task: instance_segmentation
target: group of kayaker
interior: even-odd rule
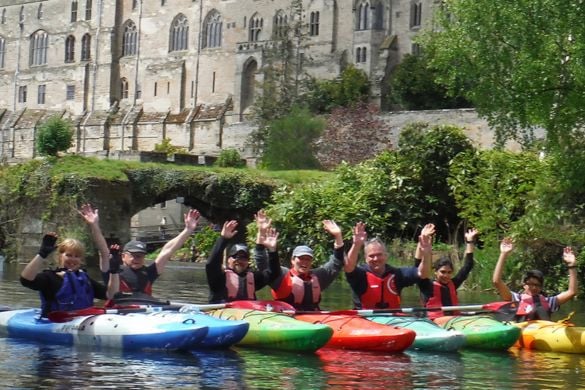
[[[353,228],[353,241],[350,250],[345,253],[342,231],[333,220],[323,220],[323,227],[334,239],[333,251],[328,262],[317,268],[312,268],[314,253],[310,246],[300,245],[293,250],[289,268],[281,266],[277,251],[278,233],[272,226],[271,221],[261,209],[255,216],[257,233],[254,251],[256,271],[249,266],[250,252],[246,244],[232,242],[237,233],[238,221],[230,220],[225,222],[205,266],[210,293],[209,303],[221,303],[239,300],[256,300],[256,291],[270,285],[273,299],[291,304],[296,310],[307,311],[319,310],[322,293],[343,270],[352,291],[354,306],[358,309],[399,309],[402,288],[417,284],[420,289],[422,299],[432,318],[444,315],[440,307],[458,305],[457,289],[467,278],[474,265],[473,254],[478,233],[474,228],[465,233],[465,264],[454,277],[453,263],[447,258],[442,258],[431,264],[432,242],[435,229],[433,224],[425,225],[419,237],[415,254],[415,265],[410,267],[394,267],[388,264],[388,255],[385,243],[378,238],[367,240],[366,225],[358,221]],[[77,240],[67,238],[57,245],[57,234],[50,232],[44,236],[38,253],[21,272],[21,283],[27,287],[40,292],[43,316],[52,311],[81,309],[92,306],[94,298],[119,301],[127,297],[135,301],[139,296],[151,297],[153,283],[163,272],[168,261],[194,232],[200,217],[198,210],[190,210],[184,215],[185,228],[175,237],[166,243],[153,263],[145,266],[146,245],[142,241],[130,240],[122,249],[117,245],[108,246],[100,229],[98,210],[84,204],[79,212],[89,227],[100,256],[100,267],[104,280],[104,285],[90,278],[81,268],[84,252],[83,245]],[[569,290],[552,297],[542,296],[543,274],[538,270],[529,271],[523,280],[524,292],[512,293],[501,278],[506,258],[513,249],[512,241],[504,238],[500,247],[500,256],[493,275],[493,283],[503,300],[519,302],[517,319],[550,319],[550,314],[577,294],[576,258],[570,246],[564,249],[563,259],[569,268]],[[45,260],[56,248],[58,253],[58,268],[45,271]],[[358,256],[363,247],[365,264],[358,266]],[[227,263],[223,266],[223,255],[227,248]]]

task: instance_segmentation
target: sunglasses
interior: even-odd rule
[[[249,260],[249,257],[245,255],[236,255],[238,256],[233,256],[234,259],[241,260]]]
[[[527,283],[529,282],[525,283],[524,284],[530,287],[535,287],[540,288],[542,285],[538,283]]]

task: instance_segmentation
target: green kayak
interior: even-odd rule
[[[513,346],[520,336],[521,332],[519,328],[513,325],[508,325],[496,320],[489,316],[485,315],[476,315],[472,316],[451,316],[439,317],[433,321],[445,329],[461,331],[467,339],[464,347],[493,350],[505,350]]]
[[[430,320],[423,318],[408,316],[396,316],[383,314],[367,316],[366,318],[377,323],[408,329],[415,331],[416,335],[414,342],[409,349],[425,351],[448,352],[456,351],[465,344],[465,338],[464,334],[458,331],[444,329]]]
[[[325,345],[330,339],[333,333],[333,329],[327,325],[315,324],[297,320],[285,314],[245,309],[226,308],[210,311],[209,314],[217,318],[233,320],[243,320],[250,324],[249,329],[245,337],[235,345],[282,350],[308,352],[313,352]]]

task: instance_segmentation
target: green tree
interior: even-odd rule
[[[438,79],[453,91],[464,94],[497,131],[499,139],[516,138],[522,141],[526,134],[521,130],[537,126],[546,129],[549,143],[566,145],[583,136],[582,126],[585,122],[585,105],[583,101],[585,90],[585,27],[582,22],[585,11],[585,2],[578,0],[523,0],[494,2],[490,0],[452,0],[443,3],[442,10],[437,16],[437,29],[427,35],[423,45],[431,60],[431,65],[438,71]],[[462,80],[474,80],[470,86]]]
[[[325,125],[323,120],[312,116],[308,109],[296,107],[295,106],[287,116],[273,121],[267,126],[268,132],[261,160],[264,167],[274,170],[297,169],[311,169],[318,168],[319,164],[315,154],[315,141],[321,133]]]
[[[413,55],[407,54],[394,71],[389,82],[390,94],[392,103],[397,104],[408,110],[419,110],[438,109],[471,107],[470,103],[462,97],[458,96],[453,97],[449,95],[448,89],[435,81],[436,77],[435,71],[428,66],[428,60],[424,54],[420,55]]]
[[[73,134],[72,126],[70,122],[57,116],[53,116],[40,126],[38,130],[36,143],[37,151],[40,155],[53,156],[57,156],[59,151],[65,151],[72,146]]]
[[[350,64],[342,72],[338,79],[330,80],[322,80],[312,79],[308,80],[306,91],[308,105],[314,113],[326,113],[337,107],[347,107],[367,101],[369,95],[370,83],[366,73]]]

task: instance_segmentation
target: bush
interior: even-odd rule
[[[37,135],[37,151],[40,155],[51,156],[57,156],[59,151],[65,151],[72,146],[73,134],[72,126],[70,122],[59,117],[53,116],[40,126]]]
[[[215,162],[215,166],[222,167],[226,167],[241,168],[246,166],[246,162],[242,158],[238,151],[234,149],[223,149]]]
[[[168,157],[169,156],[180,153],[186,153],[186,149],[185,148],[176,146],[171,144],[171,140],[168,138],[164,138],[160,144],[155,144],[154,151],[157,152],[166,153]]]

